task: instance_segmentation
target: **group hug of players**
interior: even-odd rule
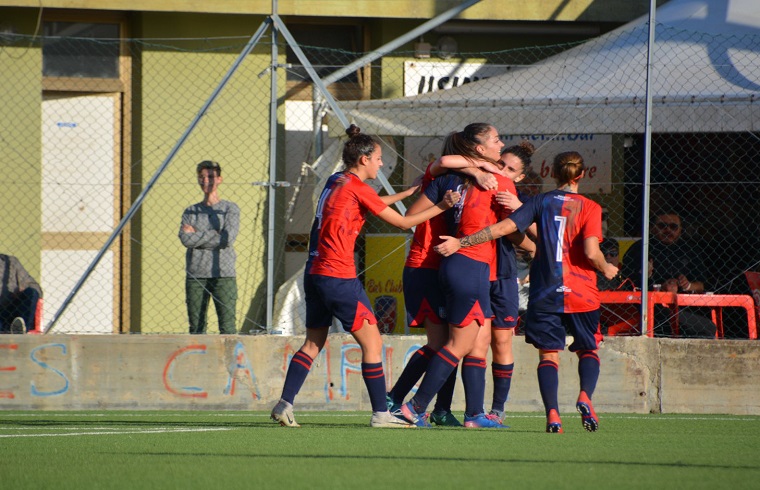
[[[370,426],[393,428],[447,426],[506,429],[504,412],[514,365],[512,341],[518,317],[518,286],[515,246],[533,257],[530,270],[530,293],[524,328],[526,341],[539,349],[538,382],[546,413],[546,432],[563,433],[558,405],[559,353],[564,349],[567,331],[574,337],[568,348],[579,357],[580,392],[576,404],[584,429],[595,432],[600,424],[591,401],[599,375],[599,300],[596,271],[611,279],[618,269],[606,262],[598,244],[602,239],[601,206],[578,193],[578,184],[587,171],[581,155],[572,151],[556,154],[552,168],[558,188],[521,201],[514,184],[524,178],[535,148],[528,141],[505,148],[496,128],[486,123],[474,123],[447,136],[441,157],[427,167],[421,185],[392,195],[380,196],[364,181],[376,178],[382,164],[381,144],[352,124],[342,154],[345,169],[329,177],[319,199],[311,232],[304,281],[306,308],[306,340],[290,361],[281,397],[271,412],[272,419],[287,427],[299,427],[293,415],[293,403],[325,341],[334,316],[355,339],[362,349],[362,374],[373,410]],[[405,302],[410,326],[425,327],[427,343],[413,354],[398,380],[388,394],[382,362],[382,339],[368,297],[356,275],[354,245],[369,212],[402,230],[416,226],[403,274]],[[450,412],[459,363],[465,395],[464,424]],[[493,396],[490,410],[485,411],[486,359],[489,347],[492,351]],[[420,195],[403,217],[389,206],[420,191]],[[404,401],[421,377],[422,381],[412,399]],[[433,411],[427,409],[435,397]]]

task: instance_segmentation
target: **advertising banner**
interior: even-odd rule
[[[380,332],[384,334],[424,333],[423,329],[412,329],[411,333],[407,327],[402,281],[404,264],[408,250],[408,240],[412,236],[408,234],[366,234],[365,276],[364,280],[365,288],[378,321]]]

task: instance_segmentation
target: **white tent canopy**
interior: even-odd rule
[[[412,97],[341,103],[346,115],[366,133],[407,136],[439,136],[477,121],[491,122],[504,134],[633,133],[644,132],[648,21],[646,16],[602,36],[533,65],[455,88]],[[672,0],[657,10],[652,82],[653,104],[653,132],[728,132],[760,130],[760,6],[756,0]]]

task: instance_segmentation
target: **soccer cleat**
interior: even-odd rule
[[[10,334],[25,334],[27,330],[26,325],[24,319],[20,317],[15,317],[10,326]]]
[[[376,428],[414,428],[415,426],[402,419],[396,417],[386,410],[385,412],[373,412],[373,414],[370,422],[370,426]]]
[[[394,401],[393,400],[389,392],[386,395],[386,404],[389,412],[393,413],[397,412],[400,408],[401,404]]]
[[[392,414],[400,418],[405,421],[418,427],[426,428],[430,428],[431,426],[428,420],[428,413],[418,414],[414,409],[410,401],[409,403],[402,404],[398,411]]]
[[[301,427],[295,420],[293,413],[293,404],[281,399],[273,408],[270,416],[272,420],[279,422],[280,426],[293,427]]]
[[[468,428],[487,428],[504,429],[509,427],[502,425],[495,415],[489,414],[481,413],[473,416],[465,415],[465,419],[464,426]]]
[[[499,422],[503,425],[504,425],[505,416],[505,412],[503,411],[491,409],[489,413],[490,416],[492,416],[496,417]],[[504,426],[508,428],[510,426]]]
[[[577,411],[582,415],[582,424],[586,431],[593,432],[598,430],[599,424],[598,419],[590,399],[583,390],[581,391],[576,404]]]
[[[564,433],[560,417],[556,409],[551,409],[547,416],[546,433]]]
[[[462,425],[456,418],[451,411],[434,411],[430,413],[429,420],[437,426],[462,427]]]

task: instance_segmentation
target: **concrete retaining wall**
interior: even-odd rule
[[[33,410],[124,409],[269,410],[279,397],[289,359],[302,343],[302,337],[153,335],[131,336],[4,335],[0,337],[0,409]],[[760,414],[760,341],[676,340],[616,337],[606,340],[600,350],[602,372],[594,399],[598,411],[631,412]],[[360,370],[361,354],[358,346],[349,335],[331,335],[325,350],[318,358],[296,402],[298,410],[371,410]],[[508,411],[543,411],[536,379],[537,351],[518,337],[515,342],[515,368]],[[385,362],[387,383],[394,382],[409,357],[425,341],[423,336],[385,337]],[[576,356],[566,352],[561,356],[559,397],[562,411],[573,410],[578,388]],[[458,382],[454,409],[461,412],[464,407],[462,386]],[[487,405],[490,401],[490,368],[488,374]]]

